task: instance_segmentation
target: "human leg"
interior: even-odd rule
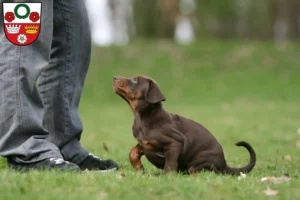
[[[42,122],[44,111],[44,107],[36,86],[36,82],[43,69],[48,65],[52,40],[53,8],[53,0],[42,0],[41,30],[39,37],[33,44],[26,46],[17,46],[9,42],[6,37],[3,30],[3,16],[2,1],[0,1],[0,54],[0,145],[0,155],[8,158],[11,165],[20,164],[21,167],[25,165],[27,166],[50,158],[61,159],[62,156],[57,146],[46,139],[48,136],[48,131],[43,127]],[[12,3],[25,2],[23,1],[9,1]],[[40,0],[30,2],[41,2]]]
[[[52,48],[50,58],[50,63],[41,74],[38,87],[45,106],[45,113],[43,123],[46,128],[50,133],[47,139],[59,147],[64,158],[69,161],[78,164],[88,160],[95,164],[94,160],[99,158],[94,157],[80,145],[79,141],[82,131],[82,124],[78,112],[78,108],[84,83],[90,60],[91,48],[91,40],[89,23],[85,6],[83,0],[54,0],[54,23]]]

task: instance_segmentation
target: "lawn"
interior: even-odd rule
[[[76,199],[100,200],[105,199],[206,199],[214,200],[221,199],[239,200],[244,199],[300,199],[300,136],[297,132],[300,126],[300,44],[280,44],[233,41],[200,41],[190,46],[180,46],[164,41],[137,41],[130,45],[123,47],[94,48],[91,64],[81,102],[80,111],[84,127],[82,145],[95,154],[105,158],[112,158],[120,164],[120,170],[112,174],[99,174],[91,172],[76,174],[56,172],[41,172],[19,173],[7,169],[5,159],[0,160],[0,200],[33,199],[59,200]],[[112,79],[113,75],[132,76],[138,74],[150,76],[157,81],[166,97],[165,108],[171,112],[179,114],[199,122],[212,132],[223,147],[227,161],[232,166],[242,166],[248,162],[249,156],[244,148],[236,147],[234,143],[241,140],[249,142],[257,152],[257,165],[244,179],[240,180],[235,176],[222,175],[206,172],[196,176],[172,175],[163,175],[144,158],[142,160],[146,169],[144,173],[136,172],[132,169],[128,160],[128,153],[136,143],[131,132],[133,117],[128,105],[112,91]],[[272,176],[281,176],[288,173],[292,180],[278,184],[261,182],[261,177]],[[269,187],[280,192],[272,197],[268,197],[262,192]]]

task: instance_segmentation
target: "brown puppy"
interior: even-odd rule
[[[113,78],[113,89],[119,95],[130,105],[134,115],[134,124],[132,128],[133,134],[139,143],[130,151],[129,159],[133,167],[138,170],[143,169],[143,166],[140,160],[142,155],[145,155],[148,160],[157,167],[164,170],[164,172],[179,172],[196,173],[202,170],[210,170],[219,173],[236,174],[250,172],[256,164],[256,154],[252,147],[247,143],[242,141],[235,144],[238,146],[243,146],[250,152],[250,161],[246,166],[239,168],[234,168],[227,166],[222,147],[209,131],[199,124],[189,119],[167,112],[162,106],[162,101],[165,101],[165,97],[154,80],[144,76],[136,76],[132,78],[119,77],[117,76]]]

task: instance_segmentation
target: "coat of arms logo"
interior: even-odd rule
[[[40,32],[41,18],[41,3],[3,3],[4,25],[4,31],[6,36],[9,41],[16,45],[25,46],[33,43],[38,37]]]

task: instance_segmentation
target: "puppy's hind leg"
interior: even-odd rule
[[[218,173],[218,172],[217,168],[212,164],[210,163],[205,162],[207,163],[201,163],[197,165],[193,166],[188,169],[188,173],[192,175],[194,175],[202,171],[212,171]]]

